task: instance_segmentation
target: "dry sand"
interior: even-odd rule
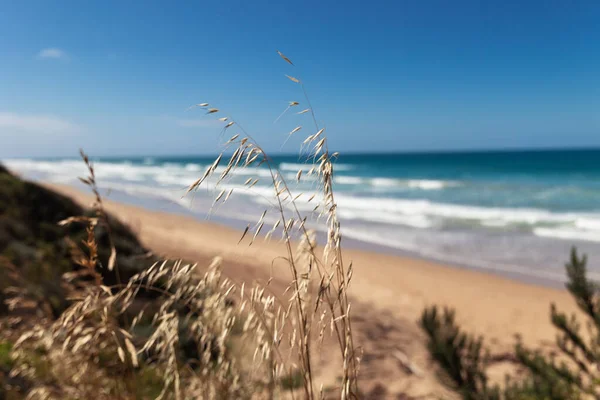
[[[417,321],[424,307],[433,304],[447,305],[456,308],[458,320],[467,330],[485,336],[493,354],[510,352],[515,342],[515,334],[520,333],[526,345],[551,347],[556,335],[549,322],[549,306],[552,301],[561,309],[570,313],[576,310],[576,305],[565,290],[529,285],[487,273],[452,267],[418,259],[346,249],[345,260],[352,260],[355,270],[351,288],[354,324],[358,343],[363,347],[364,357],[361,369],[361,387],[371,393],[370,398],[397,398],[398,393],[404,392],[419,398],[453,398],[436,380],[435,368],[428,358],[424,337],[418,328]],[[269,275],[273,258],[284,254],[283,245],[275,242],[256,241],[252,246],[237,245],[241,232],[214,223],[199,221],[190,217],[148,210],[138,207],[106,201],[107,209],[134,229],[144,244],[158,254],[206,263],[216,255],[223,256],[225,273],[236,281],[264,280]],[[51,185],[53,189],[69,196],[87,207],[91,202],[92,197],[69,186]],[[327,352],[323,352],[321,374],[325,380],[329,378]],[[416,373],[409,371],[401,360],[405,355],[416,368]],[[507,366],[500,366],[495,373],[497,379],[501,381]],[[275,266],[275,275],[286,273]]]

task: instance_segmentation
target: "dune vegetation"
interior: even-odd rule
[[[550,305],[550,320],[557,332],[556,351],[549,353],[539,349],[530,349],[518,340],[511,357],[518,368],[516,374],[507,374],[505,385],[491,384],[487,371],[492,363],[489,350],[486,346],[483,337],[476,337],[464,331],[456,322],[455,311],[449,308],[441,309],[435,305],[424,310],[421,319],[421,326],[428,336],[428,348],[432,357],[439,365],[446,383],[460,394],[466,400],[516,400],[537,399],[541,400],[594,399],[600,398],[600,376],[598,372],[598,363],[600,359],[600,309],[599,284],[588,279],[587,274],[587,258],[578,256],[576,249],[573,249],[566,270],[568,281],[566,286],[586,320],[585,329],[575,315],[570,316],[558,310],[555,304]]]
[[[360,357],[353,339],[348,292],[353,266],[344,262],[332,181],[336,154],[329,151],[325,129],[320,128],[301,80],[287,75],[289,81],[300,86],[307,107],[297,114],[311,114],[315,130],[303,143],[306,158],[314,164],[308,174],[318,183],[311,197],[328,233],[324,251],[317,250],[314,234],[305,225],[307,218],[295,206],[299,196],[272,165],[264,149],[230,116],[220,117],[223,133],[238,130],[224,145],[224,150],[198,180],[189,185],[188,194],[207,184],[216,189],[237,169],[262,164],[268,168],[274,193],[272,207],[262,212],[254,226],[248,225],[239,241],[249,245],[261,235],[280,235],[288,250],[279,259],[288,267],[289,277],[285,293],[272,293],[268,283],[251,286],[237,285],[221,275],[219,258],[204,266],[177,260],[160,260],[141,246],[133,232],[105,211],[91,160],[81,153],[90,174],[79,179],[92,190],[95,200],[89,209],[82,209],[67,198],[33,183],[23,181],[3,168],[0,174],[0,244],[3,306],[1,319],[0,368],[3,398],[129,399],[134,398],[278,398],[284,395],[294,398],[359,398],[358,376]],[[337,380],[330,386],[316,386],[314,354],[325,335],[333,336],[339,358]],[[212,116],[221,111],[203,102],[195,106]],[[232,191],[218,190],[214,203],[227,201]],[[267,212],[277,215],[277,222],[268,229],[264,218]],[[280,57],[293,68],[293,63],[280,52]],[[246,181],[249,189],[259,178]],[[287,109],[301,105],[294,100]],[[300,125],[289,134],[300,132]]]

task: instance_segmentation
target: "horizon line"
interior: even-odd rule
[[[600,145],[589,147],[578,146],[570,147],[522,147],[512,148],[508,147],[492,149],[488,148],[466,149],[411,150],[377,151],[371,151],[363,152],[355,151],[339,152],[341,157],[345,155],[353,156],[360,155],[421,155],[444,154],[479,154],[502,153],[552,152],[563,151],[600,151]],[[183,153],[179,154],[142,154],[134,155],[130,154],[118,155],[90,155],[91,159],[98,158],[105,159],[128,158],[171,158],[216,157],[220,153],[186,154]],[[72,156],[28,156],[6,157],[0,157],[0,160],[7,159],[80,159],[77,154]],[[273,153],[272,157],[289,157],[298,156],[298,153]]]

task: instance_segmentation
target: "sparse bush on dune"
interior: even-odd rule
[[[587,318],[586,325],[587,331],[582,333],[581,324],[574,315],[570,317],[558,310],[553,303],[550,308],[550,317],[552,325],[557,329],[557,339],[556,344],[561,353],[557,356],[544,354],[541,350],[529,349],[519,342],[515,346],[515,359],[524,374],[508,378],[504,388],[489,385],[486,370],[491,362],[484,347],[482,337],[477,339],[461,330],[455,322],[453,310],[445,309],[442,314],[435,305],[423,311],[421,325],[428,337],[428,345],[431,356],[441,366],[444,376],[452,387],[468,400],[491,399],[520,400],[545,400],[600,399],[600,376],[598,367],[600,360],[600,286],[587,278],[587,258],[578,256],[573,248],[570,260],[566,265],[568,281],[566,287],[576,301],[579,308]]]
[[[444,308],[442,313],[435,305],[424,310],[420,322],[421,326],[428,336],[428,349],[433,359],[440,365],[444,372],[442,378],[449,386],[453,387],[467,400],[490,399],[498,399],[498,388],[489,388],[488,381],[485,369],[489,361],[489,355],[483,347],[483,338],[477,338],[462,331],[455,321],[455,312],[448,308]]]
[[[317,184],[313,195],[296,193],[277,170],[264,150],[232,117],[220,117],[224,132],[238,130],[225,144],[225,149],[198,180],[190,184],[188,194],[209,183],[218,191],[213,203],[226,202],[233,192],[218,188],[238,169],[262,164],[269,172],[273,190],[272,207],[263,211],[254,227],[248,225],[240,241],[251,245],[263,232],[268,237],[280,233],[287,252],[275,261],[288,267],[288,279],[285,293],[273,293],[269,282],[236,285],[221,275],[219,259],[209,266],[199,266],[178,261],[159,261],[148,255],[131,232],[105,212],[91,160],[82,152],[90,176],[81,179],[96,195],[92,210],[83,210],[70,201],[36,185],[21,181],[4,171],[0,176],[12,191],[1,197],[11,204],[0,203],[1,210],[19,210],[0,217],[0,240],[9,233],[8,244],[0,242],[3,257],[2,273],[10,277],[2,289],[9,308],[1,323],[21,335],[10,337],[10,366],[1,366],[10,378],[22,382],[3,393],[18,398],[131,399],[135,398],[208,399],[278,398],[285,394],[293,398],[359,398],[358,379],[359,355],[353,339],[348,292],[353,267],[343,259],[340,226],[333,188],[334,153],[329,152],[325,130],[319,126],[301,80],[288,75],[288,79],[300,86],[306,105],[298,114],[310,117],[315,129],[302,143],[312,167],[308,173]],[[319,387],[315,378],[317,345],[330,336],[339,357],[338,381],[336,387]],[[317,247],[314,235],[304,224],[311,215],[302,215],[296,205],[298,201],[312,202],[327,230],[325,247]],[[12,317],[31,308],[40,320],[22,318],[18,324]],[[37,254],[48,245],[53,258],[39,263]],[[39,277],[39,270],[49,273],[37,282],[28,276],[29,263]],[[196,105],[212,116],[220,111],[206,103]],[[265,227],[267,211],[277,220],[270,228]],[[249,178],[245,185],[249,191],[259,178]],[[293,66],[287,57],[279,53],[281,59]],[[296,180],[300,181],[303,171],[297,171]],[[292,101],[287,109],[301,105]],[[301,131],[300,125],[288,135]],[[19,250],[21,241],[28,247]],[[31,261],[23,261],[30,252]]]

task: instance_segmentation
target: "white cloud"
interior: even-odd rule
[[[190,128],[205,127],[215,127],[219,125],[218,121],[209,119],[180,119],[175,121],[180,127]]]
[[[43,115],[23,114],[7,112],[0,112],[0,137],[8,137],[17,133],[50,134],[72,134],[80,132],[83,129],[78,125],[72,122],[56,116],[50,115]]]
[[[45,48],[47,49],[42,49],[38,54],[38,58],[47,59],[66,59],[68,54],[64,51],[58,48]]]

